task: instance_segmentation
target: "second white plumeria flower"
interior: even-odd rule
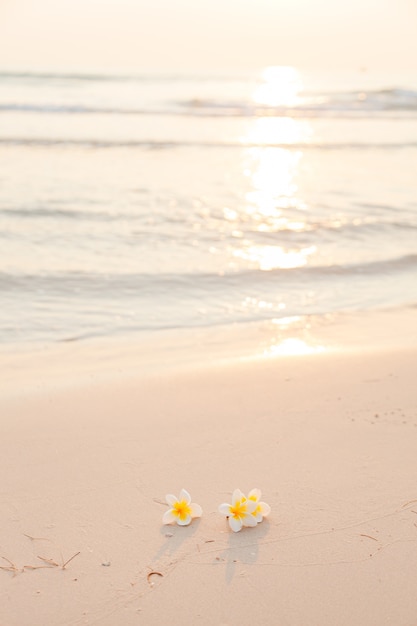
[[[267,503],[260,501],[261,495],[262,495],[261,490],[255,488],[250,491],[247,500],[255,502],[256,506],[255,510],[252,512],[252,516],[255,518],[257,523],[262,522],[263,518],[270,514],[271,508]]]
[[[202,509],[200,505],[191,502],[191,495],[184,489],[182,489],[178,498],[171,494],[166,494],[166,501],[170,507],[163,516],[163,524],[177,523],[179,525],[184,526],[189,525],[193,518],[201,517],[202,513]]]
[[[232,504],[224,503],[219,506],[219,512],[227,517],[231,529],[235,532],[237,532],[241,530],[243,526],[248,526],[253,527],[257,525],[257,521],[254,515],[252,515],[256,508],[257,504],[254,500],[247,499],[243,493],[237,488],[232,495]]]

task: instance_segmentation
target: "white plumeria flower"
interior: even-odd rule
[[[237,488],[232,495],[232,504],[224,503],[219,506],[219,512],[227,517],[231,529],[235,532],[237,532],[241,530],[243,526],[248,526],[253,527],[257,525],[257,519],[251,514],[255,511],[257,503],[253,500],[247,499],[243,493]]]
[[[257,523],[262,522],[263,518],[270,514],[271,508],[267,503],[260,501],[261,495],[262,495],[261,490],[255,488],[250,491],[247,499],[256,503],[256,507],[252,513],[252,515],[255,519]]]
[[[191,502],[191,495],[184,489],[182,489],[179,494],[179,498],[171,494],[166,494],[166,501],[171,508],[163,515],[163,524],[168,524],[176,522],[179,525],[184,526],[189,525],[192,519],[200,517],[202,514],[202,509],[200,505]]]

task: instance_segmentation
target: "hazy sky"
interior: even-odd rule
[[[371,69],[417,70],[417,0],[105,0],[0,0],[0,67],[26,67],[105,68],[189,70],[202,69],[253,69],[269,65],[295,65],[302,68],[357,68],[365,66]]]

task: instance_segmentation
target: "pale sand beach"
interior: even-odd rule
[[[90,380],[64,388],[44,382],[37,390],[23,384],[20,395],[3,390],[0,402],[2,456],[0,557],[0,626],[152,625],[163,624],[319,626],[411,626],[417,624],[417,430],[416,351],[401,352],[313,354],[146,375],[122,376],[118,379]],[[244,493],[257,486],[272,510],[270,516],[256,527],[233,533],[217,510],[238,486]],[[178,494],[184,487],[203,508],[203,516],[187,527],[162,526],[165,493]]]

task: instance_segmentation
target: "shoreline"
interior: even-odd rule
[[[0,623],[12,626],[42,626],[94,624],[133,626],[142,621],[153,626],[181,615],[181,623],[218,624],[318,624],[322,626],[387,625],[410,626],[415,617],[417,549],[416,508],[417,393],[415,383],[416,349],[370,353],[338,353],[244,361],[185,370],[169,370],[153,375],[134,375],[116,380],[85,381],[83,386],[64,388],[51,384],[33,392],[0,398],[0,433],[3,444],[3,475],[0,555],[15,565],[15,570],[0,570],[2,580]],[[217,508],[237,486],[246,492],[257,486],[272,509],[271,515],[255,528],[232,534]],[[183,486],[203,508],[204,516],[187,527],[161,526],[165,493],[178,493]],[[57,564],[30,570],[45,564],[38,556]],[[60,565],[74,556],[63,571]]]
[[[241,363],[269,361],[276,359],[322,355],[368,354],[417,349],[417,334],[415,322],[415,308],[411,306],[400,310],[315,316],[295,316],[258,322],[206,328],[177,329],[120,336],[93,338],[78,341],[71,338],[56,343],[16,344],[5,345],[0,352],[0,370],[2,374],[0,397],[14,396],[68,388],[141,377],[152,377],[169,373],[194,371],[217,366],[233,366]]]

